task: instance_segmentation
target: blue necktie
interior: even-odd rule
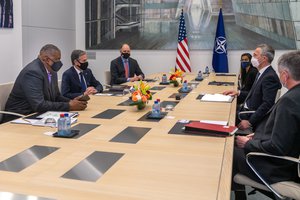
[[[83,93],[84,92],[86,91],[86,85],[84,81],[83,73],[82,72],[78,73],[80,74],[80,81]]]

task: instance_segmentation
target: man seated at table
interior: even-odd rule
[[[116,84],[121,84],[127,82],[131,82],[135,81],[142,80],[144,79],[144,75],[138,64],[138,62],[134,59],[130,57],[130,54],[131,50],[129,45],[127,44],[123,44],[120,50],[121,55],[117,58],[112,61],[111,62],[110,68],[111,76],[111,85]]]
[[[300,51],[294,51],[283,55],[279,58],[278,65],[278,69],[280,76],[280,80],[283,86],[287,88],[288,92],[282,96],[271,110],[267,114],[260,123],[259,123],[255,133],[247,136],[236,136],[236,145],[234,148],[233,171],[233,176],[238,173],[241,173],[258,182],[262,182],[254,173],[246,163],[245,157],[248,152],[261,152],[274,155],[283,156],[288,156],[298,158],[300,154],[300,100]],[[297,172],[297,164],[292,162],[272,158],[270,159],[263,157],[258,157],[254,158],[251,158],[253,165],[266,180],[270,184],[283,181],[293,181],[300,182]],[[244,186],[233,182],[232,187],[236,194],[236,199],[239,200],[246,199],[245,190]]]
[[[61,52],[55,45],[47,44],[41,49],[38,57],[22,69],[15,82],[5,106],[5,111],[18,113],[20,114],[27,115],[35,112],[58,111],[67,111],[84,110],[87,106],[87,101],[80,101],[76,99],[72,100],[61,95],[58,86],[57,72],[62,67],[61,56]],[[18,117],[10,115],[4,115],[3,123],[14,119]]]
[[[255,111],[251,116],[244,115],[245,118],[239,122],[237,118],[238,128],[242,130],[245,130],[251,127],[255,129],[256,126],[270,109],[274,104],[277,93],[281,86],[278,76],[273,68],[272,69],[271,63],[274,59],[275,51],[272,47],[266,44],[258,45],[253,54],[251,61],[252,65],[258,69],[258,72],[256,78],[250,91],[243,91],[229,90],[224,92],[223,94],[228,95],[238,96],[238,100],[241,102],[244,102],[241,108],[237,108],[237,112],[244,111]]]
[[[89,95],[102,92],[103,88],[101,84],[94,76],[91,69],[88,68],[88,66],[87,55],[85,51],[79,50],[74,50],[71,55],[71,61],[73,65],[67,70],[63,73],[61,91],[62,89],[62,95],[68,98],[73,99],[76,97],[83,95]]]

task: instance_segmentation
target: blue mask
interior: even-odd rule
[[[244,69],[249,66],[250,62],[243,61],[242,63],[241,61],[241,67]]]

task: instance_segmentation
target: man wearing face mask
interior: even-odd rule
[[[255,175],[246,163],[245,158],[246,154],[250,152],[260,152],[274,155],[287,156],[298,158],[300,153],[300,100],[300,51],[295,51],[286,53],[279,58],[278,63],[278,69],[280,76],[280,81],[288,90],[278,101],[266,115],[258,125],[255,134],[247,136],[236,136],[236,145],[234,149],[233,176],[238,173],[241,173],[258,182],[261,182],[259,178]],[[270,184],[283,181],[291,181],[300,182],[297,172],[297,163],[290,162],[278,159],[263,157],[253,157],[251,159],[252,163],[262,177]],[[237,199],[241,200],[246,199],[245,187],[233,182],[232,187],[235,192]]]
[[[130,48],[128,44],[123,44],[120,50],[121,56],[111,61],[110,69],[111,75],[111,85],[116,84],[121,84],[127,82],[131,82],[135,81],[142,80],[144,79],[144,75],[138,64],[136,60],[130,57]]]
[[[229,90],[222,93],[226,95],[238,96],[238,101],[244,102],[242,106],[240,111],[256,111],[249,116],[245,116],[245,118],[238,123],[238,129],[245,130],[251,127],[255,128],[258,123],[270,109],[274,105],[277,92],[281,87],[281,85],[278,76],[273,68],[272,69],[271,62],[273,61],[275,53],[274,49],[270,46],[266,44],[258,45],[253,54],[251,61],[252,65],[258,69],[258,72],[256,78],[250,91],[241,91]]]
[[[62,96],[59,91],[58,85],[57,72],[62,66],[61,57],[61,52],[55,45],[47,44],[40,51],[38,57],[22,69],[15,82],[5,106],[5,111],[18,113],[20,114],[27,115],[35,112],[58,111],[65,111],[84,110],[87,106],[87,101],[71,100]],[[17,117],[10,115],[4,115],[4,122],[15,119]]]
[[[71,61],[73,65],[72,67],[71,67],[63,73],[62,80],[62,85],[61,89],[62,91],[62,95],[68,98],[73,99],[79,96],[84,95],[91,95],[97,93],[103,92],[103,88],[101,84],[94,76],[91,69],[88,68],[88,66],[87,55],[85,51],[79,50],[74,50],[71,55]]]

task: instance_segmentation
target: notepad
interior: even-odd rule
[[[219,94],[205,94],[201,99],[201,101],[217,102],[232,102],[234,98],[235,97],[227,95]]]
[[[229,136],[234,134],[238,129],[237,127],[233,126],[226,126],[222,125],[205,123],[201,122],[190,122],[190,123],[185,125],[185,131],[189,133],[205,135],[222,136]]]

